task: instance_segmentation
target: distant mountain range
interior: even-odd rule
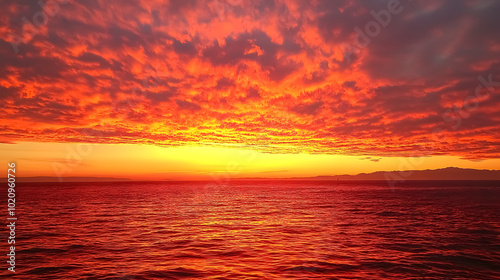
[[[489,170],[467,169],[452,167],[432,170],[419,170],[397,171],[382,171],[370,173],[362,173],[355,175],[318,176],[309,178],[307,179],[324,180],[399,180],[473,180],[500,180],[500,170]]]

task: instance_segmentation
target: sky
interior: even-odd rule
[[[1,1],[0,25],[0,158],[3,164],[16,160],[22,176],[111,176],[138,179],[203,179],[223,176],[244,177],[285,177],[350,174],[383,170],[432,169],[453,166],[467,168],[500,169],[500,34],[499,1],[374,1],[362,0],[340,1],[217,0],[211,1],[69,0]]]

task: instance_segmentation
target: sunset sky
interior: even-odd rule
[[[162,1],[114,0],[26,1],[2,1],[0,17],[0,158],[3,164],[16,160],[21,176],[106,176],[139,179],[204,179],[216,176],[247,177],[287,177],[329,175],[404,169],[433,169],[451,166],[484,169],[500,169],[500,1],[370,1],[366,0],[338,1],[219,0],[211,1],[180,0]]]

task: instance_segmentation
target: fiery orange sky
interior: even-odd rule
[[[2,162],[17,160],[25,176],[53,176],[59,172],[67,176],[117,176],[139,178],[147,175],[156,178],[199,178],[211,173],[226,172],[240,176],[281,177],[341,174],[400,169],[405,159],[420,157],[410,167],[414,169],[439,168],[448,166],[500,169],[500,39],[498,35],[500,2],[496,1],[340,1],[216,0],[212,1],[176,0],[166,1],[112,0],[28,1],[3,1],[0,19],[0,146]],[[71,151],[90,143],[92,151],[71,156]],[[227,170],[236,160],[238,172]]]

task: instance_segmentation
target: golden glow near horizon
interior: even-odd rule
[[[487,27],[496,2],[462,1],[460,11],[449,17],[440,15],[454,5],[447,2],[404,1],[391,8],[377,0],[370,4],[352,1],[334,4],[329,1],[225,1],[221,8],[219,1],[72,1],[60,6],[60,11],[43,25],[19,24],[19,19],[33,19],[33,5],[17,1],[5,4],[2,10],[0,81],[0,143],[18,143],[2,145],[2,158],[20,161],[20,171],[30,175],[97,176],[122,176],[143,179],[185,178],[210,179],[212,173],[232,176],[283,177],[365,173],[379,170],[441,168],[449,166],[499,169],[500,149],[498,112],[500,41]],[[379,25],[373,14],[390,14],[390,23]],[[430,156],[408,164],[403,157]],[[96,143],[90,152],[78,143]],[[432,25],[421,25],[430,17],[437,19]],[[407,26],[419,32],[403,32]],[[366,31],[374,24],[380,28]]]
[[[281,178],[368,173],[377,171],[434,169],[450,166],[465,168],[488,169],[500,169],[500,159],[491,159],[480,161],[473,161],[461,159],[455,156],[436,156],[416,158],[384,157],[368,158],[364,156],[331,155],[319,154],[271,154],[242,149],[232,148],[193,146],[171,147],[162,147],[151,145],[125,144],[54,143],[21,142],[16,144],[0,144],[1,160],[5,162],[16,160],[20,177],[40,176],[61,177],[116,177],[137,180],[195,180],[254,177],[267,178]]]

